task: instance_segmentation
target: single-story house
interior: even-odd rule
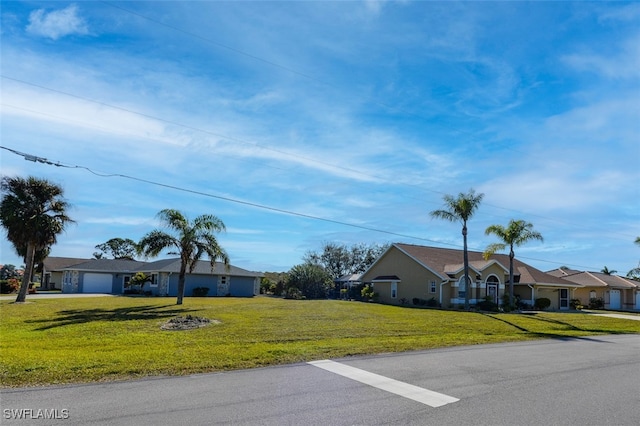
[[[640,283],[621,276],[605,274],[601,272],[592,272],[582,271],[565,268],[558,268],[547,273],[580,285],[573,293],[572,298],[580,300],[583,305],[589,305],[591,299],[601,299],[605,309],[618,310],[640,310]]]
[[[467,289],[464,281],[463,250],[450,249],[397,243],[392,245],[361,275],[361,282],[372,285],[381,303],[394,304],[412,303],[414,299],[433,300],[443,307],[452,307],[464,304]],[[532,306],[537,298],[548,298],[551,302],[551,309],[560,310],[568,310],[572,292],[581,285],[543,272],[514,258],[514,293],[522,303]],[[504,254],[495,254],[485,261],[482,252],[468,251],[470,291],[470,303],[475,304],[484,300],[487,296],[493,301],[500,304],[502,296],[508,291],[509,269],[509,256]]]
[[[61,275],[62,289],[63,293],[100,293],[123,294],[130,289],[131,278],[140,272],[148,276],[149,280],[144,285],[142,290],[153,295],[168,296],[177,296],[178,277],[180,269],[180,259],[165,259],[152,262],[118,259],[96,259],[88,260],[76,259],[80,261],[58,271]],[[185,296],[192,296],[194,288],[207,288],[207,296],[226,296],[251,297],[259,293],[260,280],[262,273],[250,271],[231,265],[227,268],[224,264],[216,262],[213,270],[209,261],[199,260],[191,273],[187,272],[185,280]]]
[[[63,281],[63,270],[70,266],[90,261],[92,259],[63,257],[47,257],[42,263],[41,283],[40,290],[61,290]]]
[[[209,288],[207,295],[216,296],[251,297],[260,293],[260,280],[264,274],[257,272],[253,272],[231,265],[227,268],[223,263],[216,262],[213,270],[209,261],[199,260],[191,273],[187,273],[185,281],[185,295],[192,295],[195,288]],[[152,294],[177,296],[178,279],[181,263],[180,259],[166,259],[148,263],[140,267],[137,272],[142,272],[152,277],[152,281],[145,285],[144,290],[152,291]]]

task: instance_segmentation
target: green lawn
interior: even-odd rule
[[[489,315],[454,311],[415,309],[345,301],[301,301],[262,297],[251,298],[186,298],[183,306],[176,306],[174,298],[154,298],[102,297],[93,298],[39,299],[22,304],[0,301],[0,383],[5,387],[111,380],[154,375],[175,375],[247,368],[353,355],[414,350],[449,346],[526,340],[539,338],[621,333],[640,333],[640,321],[598,317],[580,313],[502,314]],[[172,317],[190,314],[221,321],[203,328],[185,331],[162,331],[159,326]]]

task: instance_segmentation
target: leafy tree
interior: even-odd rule
[[[17,270],[15,265],[11,264],[7,264],[2,266],[2,268],[0,268],[0,280],[6,280],[11,278],[15,278],[19,277],[19,274]]]
[[[128,238],[125,239],[121,238],[113,238],[105,242],[94,247],[103,253],[94,252],[94,256],[97,260],[103,258],[103,254],[110,255],[115,259],[123,259],[134,260],[136,255],[138,252],[138,246],[136,242]]]
[[[0,189],[3,193],[3,197],[0,203],[0,221],[7,233],[7,237],[19,254],[24,256],[25,264],[25,271],[16,302],[24,302],[35,264],[38,252],[40,257],[49,251],[50,246],[56,243],[57,237],[64,229],[67,224],[73,222],[66,213],[69,205],[63,198],[63,188],[47,180],[33,177],[24,178],[16,177],[3,177],[0,183]]]
[[[601,268],[601,272],[606,275],[612,275],[618,272],[617,270],[609,270],[607,266],[604,266],[602,270]]]
[[[157,216],[170,232],[155,230],[145,235],[138,244],[141,254],[153,257],[158,256],[163,250],[174,247],[177,251],[168,253],[180,255],[181,265],[179,274],[177,302],[178,306],[183,303],[186,271],[193,272],[198,260],[205,254],[210,258],[212,270],[217,259],[221,260],[228,268],[229,258],[224,249],[219,245],[214,233],[226,230],[224,223],[214,215],[200,215],[191,221],[178,210],[170,209],[164,209],[159,212]]]
[[[307,252],[303,258],[303,263],[318,265],[324,268],[334,279],[349,274],[356,274],[364,272],[389,246],[387,245],[374,245],[358,244],[350,246],[327,242],[323,244],[322,252]]]
[[[303,264],[294,266],[288,273],[287,284],[287,289],[295,288],[299,290],[305,298],[310,299],[326,298],[333,286],[333,280],[327,271],[319,265],[305,263]]]
[[[465,309],[469,311],[469,303],[471,287],[471,282],[469,278],[469,267],[467,241],[467,222],[473,215],[478,208],[484,196],[482,193],[476,194],[474,189],[470,189],[467,194],[461,193],[456,197],[450,195],[446,195],[442,198],[445,202],[445,209],[435,210],[430,213],[431,217],[446,220],[452,222],[458,222],[462,223],[463,246],[463,252],[464,274],[466,283],[465,290]]]
[[[491,244],[486,248],[483,254],[485,259],[487,259],[496,252],[504,250],[509,246],[509,307],[513,306],[514,298],[514,269],[513,262],[515,255],[514,250],[514,246],[520,246],[529,241],[534,240],[544,241],[542,235],[538,232],[533,230],[533,224],[520,220],[515,220],[511,219],[506,227],[499,225],[491,225],[485,231],[486,235],[494,234],[503,242]]]

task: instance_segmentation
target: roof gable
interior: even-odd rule
[[[392,244],[403,252],[415,259],[421,264],[446,279],[446,269],[452,265],[462,265],[461,260],[463,256],[463,251],[458,249],[452,249],[413,245],[400,243]],[[562,279],[545,273],[535,268],[520,261],[517,258],[513,260],[514,264],[514,274],[520,275],[519,284],[527,284],[568,285],[567,281]],[[504,254],[495,254],[491,256],[489,260],[485,260],[482,252],[474,251],[468,251],[468,256],[470,265],[476,265],[473,269],[481,271],[489,267],[491,262],[497,263],[508,273],[509,256]]]

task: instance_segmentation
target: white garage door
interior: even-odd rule
[[[609,309],[620,309],[621,307],[621,299],[620,290],[610,290],[610,300]]]
[[[84,275],[83,282],[83,293],[112,293],[112,278],[111,274],[88,273]]]

